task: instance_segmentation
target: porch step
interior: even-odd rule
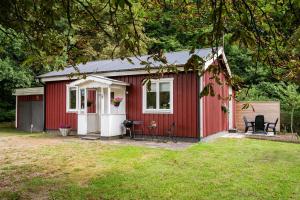
[[[81,139],[86,140],[100,140],[100,134],[87,134],[86,136],[82,136]]]

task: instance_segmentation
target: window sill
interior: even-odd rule
[[[143,114],[173,114],[173,110],[143,110]]]

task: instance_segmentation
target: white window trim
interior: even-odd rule
[[[85,88],[79,88],[78,93],[78,97],[79,101],[77,102],[79,102],[78,107],[78,111],[81,112],[87,113],[87,89]],[[79,90],[84,90],[84,107],[82,110],[81,105],[81,91]]]
[[[71,86],[67,85],[66,88],[67,86],[66,94],[67,92],[66,97],[66,112],[69,113],[77,112],[78,106],[78,87],[76,86]],[[70,94],[70,88],[76,88],[76,108],[74,109],[70,109],[70,104],[69,100]]]
[[[146,108],[147,102],[147,84],[143,85],[142,90],[142,100],[143,114],[173,114],[173,84],[174,78],[164,78],[162,79],[150,79],[151,83],[156,83],[156,93],[157,91],[156,98],[156,109],[148,109]],[[159,106],[159,83],[163,83],[164,82],[170,83],[170,109],[160,109]]]

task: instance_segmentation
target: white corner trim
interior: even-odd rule
[[[149,80],[153,83],[156,83],[156,109],[148,109],[146,108],[147,102],[146,103],[147,98],[146,93],[147,95],[147,90],[146,85],[142,85],[142,108],[143,114],[173,114],[173,91],[174,89],[173,84],[174,78],[162,78],[160,79],[151,79]],[[159,83],[163,83],[165,82],[170,83],[170,109],[159,109]]]
[[[232,75],[228,62],[226,57],[224,51],[222,52],[223,60],[224,62],[229,75],[231,78]]]
[[[199,118],[200,126],[200,137],[203,138],[204,134],[203,132],[204,128],[204,107],[203,103],[204,105],[203,97],[200,97],[202,98],[198,97],[199,98],[200,98],[200,100],[199,102],[200,106],[199,104],[200,108],[200,120]],[[201,76],[199,80],[200,84],[199,82],[200,88],[199,86],[200,92],[203,90],[203,76]]]
[[[231,75],[231,71],[228,63],[225,54],[223,47],[221,49],[220,47],[217,54],[214,54],[213,58],[212,58],[205,62],[204,69],[205,70],[212,64],[213,64],[214,61],[218,59],[217,58],[221,55],[222,55],[226,68],[230,77],[231,77],[232,73]]]
[[[25,88],[15,89],[15,93],[14,91],[13,95],[18,96],[33,95],[43,95],[44,93],[44,87],[35,87],[33,88]]]

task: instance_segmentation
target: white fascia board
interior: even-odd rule
[[[143,69],[139,70],[123,71],[110,72],[96,73],[90,74],[93,76],[100,76],[107,77],[122,76],[139,75],[148,74],[148,72]],[[47,77],[41,78],[41,81],[44,82],[58,81],[69,80],[73,80],[78,79],[78,77],[74,77],[71,79],[67,76],[57,76],[55,77]],[[158,69],[151,69],[150,72],[152,74],[157,73]],[[182,67],[177,67],[178,71],[184,71],[184,68]],[[120,84],[118,83],[116,82],[116,84]],[[125,85],[128,83],[124,84]]]
[[[37,87],[33,88],[27,88],[15,89],[15,92],[11,95],[19,96],[34,95],[43,95],[44,93],[44,87]]]
[[[227,59],[225,55],[224,50],[225,49],[221,48],[219,49],[217,54],[214,54],[213,58],[212,58],[205,62],[204,70],[205,68],[205,70],[212,64],[213,64],[214,61],[217,60],[218,57],[222,55],[223,60],[225,64],[227,71],[230,77],[231,77],[231,71],[229,67],[229,65],[227,61]]]

